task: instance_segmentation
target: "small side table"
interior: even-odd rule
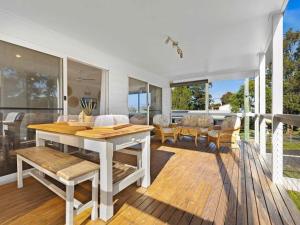
[[[175,133],[175,144],[177,140],[181,135],[184,136],[189,136],[194,138],[196,148],[198,145],[198,137],[200,136],[201,132],[199,128],[197,127],[192,127],[178,126],[177,128],[176,126]]]

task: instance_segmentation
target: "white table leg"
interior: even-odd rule
[[[99,177],[99,173],[97,172],[94,176],[92,180],[92,199],[93,205],[92,209],[91,220],[96,220],[98,217],[98,193]]]
[[[143,178],[142,179],[142,187],[146,188],[150,186],[151,179],[150,174],[150,132],[148,132],[148,133],[145,139],[146,139],[145,142],[142,143],[142,167],[144,170],[145,174]]]
[[[21,158],[17,156],[17,184],[18,188],[22,188],[23,186],[23,171],[22,164],[22,160]]]
[[[107,142],[105,148],[100,150],[100,164],[101,168],[100,173],[100,210],[99,208],[100,219],[104,220],[105,221],[109,220],[113,215],[113,187],[112,168],[113,148],[113,144],[108,142]]]
[[[66,225],[73,225],[73,221],[74,205],[74,185],[66,185]]]
[[[39,132],[37,129],[36,134],[36,146],[39,147],[45,146],[45,140],[40,138],[39,136]]]

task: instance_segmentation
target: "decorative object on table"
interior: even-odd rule
[[[82,98],[80,101],[80,106],[82,110],[82,111],[79,116],[80,123],[81,122],[92,122],[93,117],[92,114],[93,110],[95,109],[97,104],[95,100],[91,98]]]

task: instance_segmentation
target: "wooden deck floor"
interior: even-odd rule
[[[230,225],[241,224],[300,224],[300,216],[298,212],[284,190],[271,183],[270,172],[265,163],[257,154],[252,145],[244,144],[241,149],[227,152],[217,153],[203,146],[199,146],[196,152],[191,143],[180,143],[176,145],[166,145],[162,146],[157,142],[153,142],[152,147],[151,166],[152,184],[148,190],[133,185],[115,196],[115,210],[116,214],[108,224],[156,224],[187,225],[226,224]],[[6,224],[30,225],[41,224],[64,224],[64,201],[52,193],[32,178],[27,178],[23,189],[18,190],[15,183],[0,186],[0,224]],[[90,198],[89,184],[84,184],[76,188],[76,196],[80,201]],[[91,222],[88,210],[76,217],[76,224],[105,224],[101,221]],[[134,159],[120,154],[118,158],[129,162]]]

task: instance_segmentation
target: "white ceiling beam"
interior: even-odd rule
[[[195,73],[178,75],[172,79],[172,82],[177,82],[192,81],[202,79],[207,79],[209,82],[217,80],[234,80],[247,78],[252,77],[254,77],[256,72],[258,72],[258,70],[228,70],[224,71],[219,71],[207,73]]]

